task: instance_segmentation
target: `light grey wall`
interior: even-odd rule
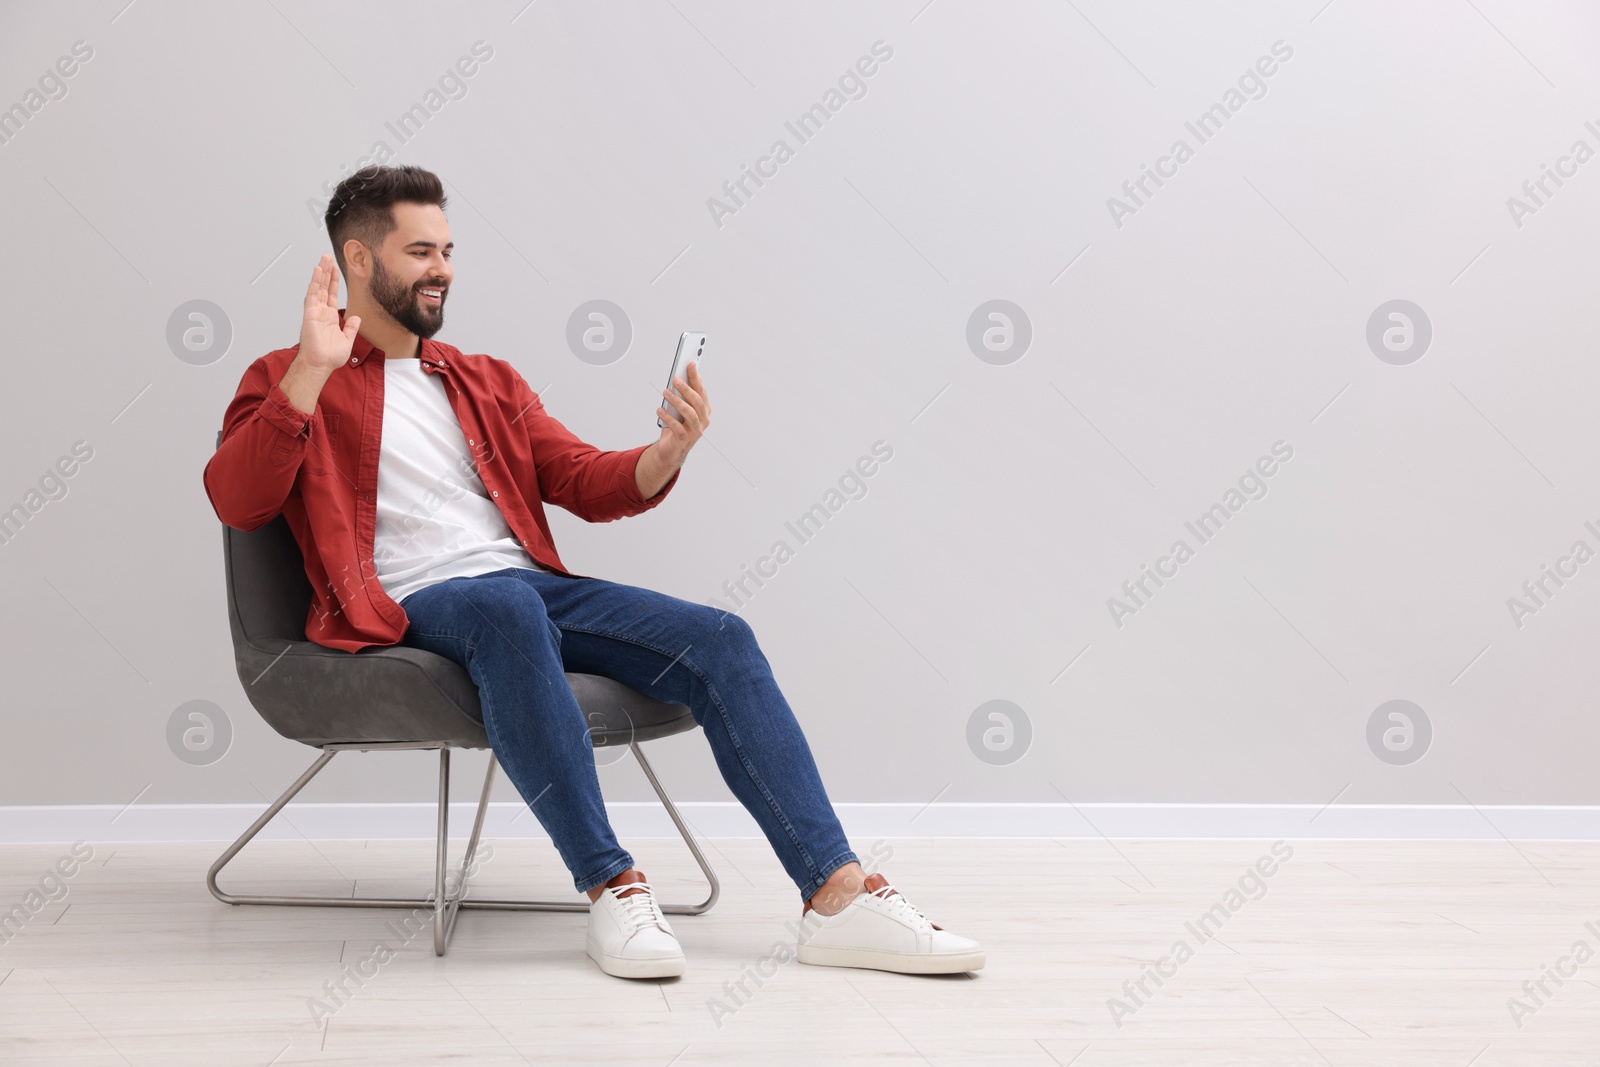
[[[325,242],[319,202],[377,143],[447,179],[458,275],[442,340],[512,361],[565,424],[605,448],[652,440],[652,398],[680,329],[705,329],[716,423],[666,506],[633,521],[591,527],[556,511],[556,540],[572,568],[704,601],[760,557],[880,439],[894,455],[746,607],[837,800],[1162,801],[1596,803],[1599,562],[1589,561],[1519,624],[1507,602],[1580,540],[1600,550],[1593,328],[1600,160],[1564,164],[1576,141],[1600,150],[1600,16],[1592,5],[1324,0],[1289,3],[747,3],[219,4],[111,1],[12,8],[0,37],[0,106],[20,102],[79,40],[94,51],[0,150],[8,396],[0,462],[0,507],[19,503],[79,440],[94,454],[0,552],[7,712],[0,803],[251,802],[276,793],[311,757],[258,720],[233,670],[222,587],[220,534],[200,481],[225,406],[251,359],[297,340],[300,296]],[[305,795],[310,800],[428,800],[434,785],[428,756],[346,756]],[[591,366],[567,347],[568,316],[592,298],[622,306],[635,334],[622,359]],[[168,749],[168,719],[195,699],[218,704],[235,732],[222,760],[194,767]],[[1391,765],[1369,744],[1368,721],[1389,700],[1413,701],[1432,725],[1423,759]],[[699,733],[657,744],[661,772],[685,799],[729,799]],[[881,40],[893,54],[806,144],[786,128]],[[195,299],[222,309],[232,342],[188,363],[167,342],[169,319]],[[968,321],[989,300],[1012,301],[1031,324],[1031,345],[979,359]],[[1205,544],[1185,529],[1279,443],[1292,454]],[[388,128],[481,40],[493,53],[405,144]],[[969,721],[990,700],[1013,701],[1032,726],[994,765],[969,744]],[[1433,336],[1396,355],[1368,344],[1368,319],[1394,299],[1420,307]],[[1182,538],[1195,553],[1120,626],[1107,603]],[[1277,44],[1282,59],[1204,144],[1187,128]],[[732,214],[717,219],[707,202],[782,139],[794,154]],[[1122,189],[1182,139],[1194,154],[1135,202]],[[612,800],[647,798],[643,777],[628,763],[602,771]],[[1534,202],[1522,189],[1547,166],[1576,171]]]

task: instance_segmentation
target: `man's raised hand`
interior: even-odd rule
[[[360,325],[360,316],[347,314],[341,329],[337,304],[339,285],[338,274],[332,254],[324,253],[315,268],[305,298],[298,358],[311,368],[330,373],[348,360]]]

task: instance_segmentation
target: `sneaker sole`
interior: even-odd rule
[[[593,942],[586,939],[586,953],[602,971],[616,977],[633,978],[675,977],[683,975],[687,969],[685,956],[649,958],[642,959],[616,956],[599,951]]]
[[[979,970],[986,964],[985,953],[981,950],[956,954],[909,954],[872,950],[804,945],[798,946],[798,962],[811,965],[865,968],[912,974],[933,974],[956,973]]]

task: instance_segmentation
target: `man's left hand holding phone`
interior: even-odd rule
[[[674,366],[685,365],[687,371],[673,376],[667,387],[661,390],[661,403],[656,412],[661,428],[660,438],[641,454],[635,472],[636,484],[642,496],[648,499],[658,493],[681,467],[688,454],[710,425],[711,407],[697,359],[687,359],[682,338]]]

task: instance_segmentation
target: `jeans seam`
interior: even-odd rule
[[[579,887],[579,892],[587,893],[589,889],[595,888],[599,886],[627,870],[632,869],[633,862],[630,854],[625,860],[621,861],[622,866],[611,865],[614,869],[603,869],[603,873],[593,878],[589,885]]]
[[[802,902],[808,901],[816,894],[831,875],[844,866],[852,862],[860,863],[859,856],[851,849],[846,847],[846,850],[818,868],[819,872],[825,872],[813,876],[807,887],[801,889]]]
[[[413,625],[408,627],[406,636],[424,638],[459,640],[466,640],[464,636],[451,632],[422,630]]]
[[[728,718],[726,709],[714,686],[700,669],[681,653],[674,657],[670,653],[634,636],[620,634],[600,629],[573,625],[559,628],[566,630],[600,636],[637,646],[673,659],[687,668],[699,679],[711,700],[738,753],[741,765],[790,839],[792,845],[814,877],[818,867],[783,811],[745,755],[737,734]]]

